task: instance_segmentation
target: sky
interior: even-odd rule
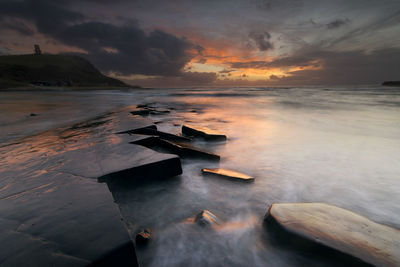
[[[106,75],[121,79],[130,84],[158,87],[201,86],[260,86],[378,84],[386,80],[400,80],[400,0],[168,0],[0,0],[0,55],[33,53],[33,44],[39,44],[44,53],[64,53],[81,55],[89,60]]]

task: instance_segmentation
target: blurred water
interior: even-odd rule
[[[379,87],[317,88],[220,88],[160,89],[127,91],[57,92],[2,92],[0,102],[1,141],[5,142],[41,131],[47,128],[83,119],[116,107],[142,103],[153,103],[157,106],[175,108],[171,114],[160,116],[151,116],[161,130],[178,133],[182,123],[205,126],[221,131],[228,136],[227,142],[208,142],[196,141],[195,145],[221,155],[221,160],[219,164],[195,160],[183,160],[183,175],[172,179],[128,187],[113,187],[112,191],[130,230],[134,232],[141,227],[154,228],[154,239],[149,246],[138,250],[139,260],[145,266],[277,266],[320,265],[330,264],[316,256],[312,257],[274,246],[265,237],[261,224],[264,215],[271,204],[278,202],[327,202],[359,213],[375,221],[400,228],[400,89]],[[201,168],[217,167],[230,168],[256,177],[255,183],[245,184],[201,175]],[[186,220],[204,209],[208,209],[218,216],[224,224],[208,230]],[[40,113],[35,117],[30,117],[28,113]]]

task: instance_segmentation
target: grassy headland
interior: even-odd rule
[[[42,88],[67,87],[78,88],[83,87],[87,88],[92,87],[129,87],[121,81],[105,76],[88,61],[78,56],[66,55],[48,55],[18,55],[0,56],[0,89],[21,87],[26,88]]]

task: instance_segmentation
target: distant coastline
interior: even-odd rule
[[[400,87],[400,81],[386,81],[381,84],[384,86],[391,86]]]

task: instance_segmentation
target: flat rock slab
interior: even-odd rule
[[[101,184],[93,180],[60,173],[43,171],[41,174],[20,180],[16,179],[10,186],[20,189],[19,191],[2,194],[0,201],[0,240],[3,245],[0,251],[0,266],[87,266],[88,264],[110,260],[114,262],[124,259],[127,265],[137,265],[134,247],[126,228],[121,219],[118,207],[114,202],[111,194],[105,184]]]
[[[155,149],[159,148],[162,150],[178,155],[182,157],[192,158],[196,158],[209,160],[218,161],[220,160],[220,156],[200,149],[189,145],[184,143],[176,143],[165,140],[155,136],[151,138],[145,139],[140,139],[129,143],[138,144],[150,148]]]
[[[138,266],[134,246],[107,184],[96,182],[99,177],[116,175],[112,177],[146,178],[151,175],[172,176],[181,173],[180,159],[175,155],[162,154],[143,147],[129,144],[129,142],[150,138],[137,135],[115,134],[116,130],[125,132],[142,127],[153,126],[150,122],[135,117],[129,114],[109,113],[86,122],[76,124],[70,127],[51,130],[41,134],[23,139],[7,146],[0,147],[0,241],[3,245],[0,251],[0,266],[86,266],[90,265],[113,266]]]
[[[129,132],[135,134],[147,135],[156,136],[167,140],[176,141],[181,141],[185,142],[187,141],[191,141],[191,139],[187,137],[178,135],[175,135],[170,133],[159,131],[156,128],[152,127],[147,127],[143,128],[140,128]]]
[[[377,266],[400,266],[400,231],[385,225],[376,223],[364,217],[350,211],[330,205],[321,203],[286,203],[282,204],[272,204],[266,216],[265,220],[271,220],[276,223],[287,232],[341,252],[359,259],[367,263]]]
[[[207,140],[225,140],[227,139],[226,135],[220,133],[211,129],[204,127],[199,126],[183,125],[182,128],[182,133],[185,135],[195,137],[199,137],[203,138]]]
[[[56,170],[76,175],[95,179],[99,178],[100,181],[107,176],[119,177],[123,178],[132,179],[150,178],[160,176],[169,177],[178,175],[182,173],[180,159],[176,155],[160,153],[144,147],[127,143],[122,143],[114,144],[106,142],[99,143],[94,146],[84,147],[64,153],[59,160],[63,164]]]
[[[254,181],[255,178],[251,176],[235,171],[226,169],[217,168],[213,169],[203,168],[202,171],[203,174],[208,174],[220,176],[226,178],[245,181]]]

